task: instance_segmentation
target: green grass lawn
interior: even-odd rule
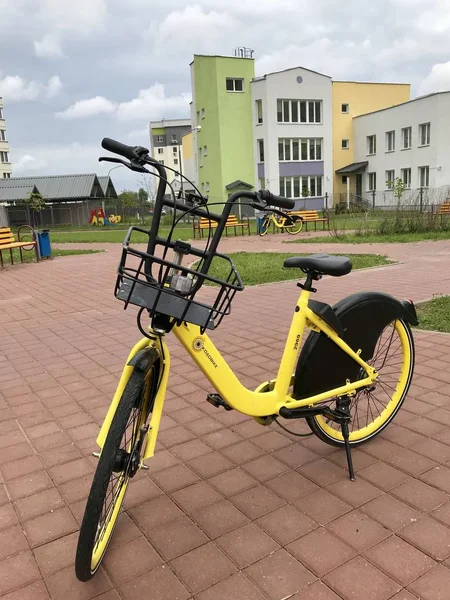
[[[331,235],[325,238],[321,237],[315,238],[298,238],[294,240],[286,240],[286,243],[312,243],[323,244],[326,240],[326,243],[346,244],[379,243],[407,243],[423,241],[432,241],[450,239],[450,231],[432,231],[434,232],[414,233],[390,234],[391,235],[363,234],[359,235],[355,234],[345,234],[338,237]]]
[[[261,253],[255,253],[237,252],[229,255],[235,264],[236,268],[240,275],[242,280],[245,285],[251,285],[288,280],[297,280],[303,278],[304,274],[298,269],[287,269],[283,267],[283,263],[286,258],[293,256],[302,256],[302,254],[272,253],[263,252]],[[351,258],[353,265],[353,269],[359,269],[377,266],[392,264],[392,262],[384,256],[373,254],[351,254]],[[218,259],[212,263],[209,274],[218,278],[226,278],[229,270],[224,262]]]
[[[416,307],[419,321],[419,328],[423,329],[450,333],[450,296],[446,296],[442,297],[436,298],[428,302],[421,304]]]
[[[93,254],[102,252],[102,250],[66,250],[52,249],[52,257],[66,256],[73,255]],[[23,251],[23,258],[25,263],[36,262],[34,250],[29,251]],[[3,256],[3,262],[6,267],[11,264],[10,258],[10,254],[9,250],[3,250],[2,254]],[[19,250],[15,249],[13,253],[14,264],[18,264],[21,262],[20,258],[20,254]],[[47,260],[46,258],[41,260]]]

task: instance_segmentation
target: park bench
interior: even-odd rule
[[[250,236],[250,225],[248,216],[244,214],[241,217],[241,221],[239,221],[236,215],[230,215],[226,221],[225,230],[225,234],[228,235],[227,232],[229,228],[234,228],[235,234],[237,236],[237,228],[240,227],[243,235],[245,228]],[[203,217],[199,219],[197,217],[193,222],[193,231],[194,239],[196,238],[196,234],[198,231],[198,237],[203,239],[203,234],[204,230],[214,229],[217,228],[217,221],[211,221]]]
[[[324,211],[322,218],[317,210],[300,210],[298,211],[289,211],[288,214],[299,216],[302,218],[304,225],[306,225],[306,231],[308,228],[308,223],[314,223],[315,227],[315,231],[317,228],[317,223],[322,221],[323,225],[323,229],[325,229],[325,222],[329,229],[329,218],[328,211]]]
[[[17,242],[11,228],[0,228],[0,263],[2,268],[4,266],[2,252],[2,251],[10,249],[11,264],[14,264],[13,251],[15,249],[19,249],[21,261],[23,263],[23,255],[22,250],[35,250],[36,260],[39,263],[39,255],[36,237],[34,230],[28,226],[23,226],[18,229],[17,236]],[[27,233],[20,233],[23,229],[27,230]],[[25,240],[24,237],[29,237],[29,240]]]
[[[438,210],[434,214],[441,217],[441,221],[444,216],[450,216],[450,201],[446,201],[440,205]]]

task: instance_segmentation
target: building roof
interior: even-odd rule
[[[250,189],[252,189],[254,186],[245,182],[241,180],[237,180],[225,186],[228,190],[239,188]]]
[[[39,191],[36,186],[32,184],[26,185],[17,185],[11,186],[1,185],[4,181],[0,180],[0,202],[17,201],[25,200],[29,194],[34,193]],[[9,178],[5,181],[11,181]]]
[[[196,57],[209,58],[224,58],[228,59],[232,58],[233,59],[250,60],[254,61],[255,59],[256,58],[233,56],[235,55],[216,55],[198,54],[194,54],[194,58],[191,62],[190,64],[191,66],[194,62]]]
[[[441,95],[450,94],[450,90],[448,91],[436,92],[421,96],[419,96],[413,99],[397,104],[384,108],[376,110],[353,117],[354,119],[366,116],[394,108],[397,108],[404,105],[419,101],[424,100],[428,98]]]
[[[92,197],[103,197],[104,195],[96,174],[73,174],[69,175],[42,176],[22,177],[14,177],[0,181],[0,187],[26,186],[35,185],[43,197],[47,200],[63,200],[82,199]],[[97,185],[99,194],[94,195],[94,186]]]
[[[329,76],[320,72],[298,65],[298,66],[285,69],[265,74],[265,75],[253,78],[252,82],[260,81],[266,79],[267,76],[273,75],[290,71],[298,69],[300,69],[331,79],[331,76]]]
[[[191,126],[191,121],[190,117],[185,119],[165,119],[158,121],[150,121],[150,129],[156,128],[179,127],[184,127]]]
[[[98,176],[98,180],[102,189],[104,196],[109,198],[110,197],[116,198],[117,197],[117,193],[115,189],[114,185],[109,175],[105,176]]]
[[[383,82],[365,81],[343,80],[333,80],[332,84],[333,83],[347,83],[351,84],[372,85],[385,85],[406,86],[411,86],[411,84],[410,83],[398,82]]]
[[[368,164],[368,161],[361,161],[363,162],[358,162],[352,163],[335,171],[336,174],[352,174],[359,173],[365,170]]]

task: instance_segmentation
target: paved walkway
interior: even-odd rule
[[[377,439],[354,453],[358,481],[348,482],[343,453],[311,437],[298,441],[273,426],[267,429],[236,413],[216,410],[203,400],[210,386],[172,340],[173,367],[157,454],[131,484],[123,514],[103,567],[92,582],[83,585],[74,580],[73,563],[77,532],[96,461],[89,455],[130,345],[138,338],[133,307],[125,312],[112,294],[120,245],[107,245],[105,254],[66,257],[38,264],[20,265],[0,271],[0,596],[8,600],[190,600],[278,600],[289,598],[296,600],[445,600],[450,588],[450,336],[417,332],[418,365],[411,392],[395,422]],[[398,265],[356,272],[340,279],[323,278],[317,296],[332,302],[355,290],[376,289],[421,301],[437,293],[450,293],[449,242],[385,246],[286,245],[273,237],[225,240],[221,251],[243,249],[281,251],[379,252],[401,261]],[[232,314],[212,336],[243,381],[251,387],[275,372],[298,290],[293,281],[250,288],[236,298]]]

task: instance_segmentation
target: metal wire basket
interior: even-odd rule
[[[186,322],[199,325],[202,330],[216,328],[231,310],[231,304],[236,292],[245,289],[233,262],[228,256],[191,247],[189,243],[160,238],[151,239],[151,232],[138,227],[131,227],[125,240],[115,288],[115,296],[125,302],[125,308],[131,304],[147,309],[151,315],[162,314],[173,318],[178,323]],[[147,235],[149,239],[146,250],[142,250],[131,244],[131,239],[134,232]],[[212,267],[217,276],[207,274]],[[180,264],[179,257],[183,257],[185,265]]]

